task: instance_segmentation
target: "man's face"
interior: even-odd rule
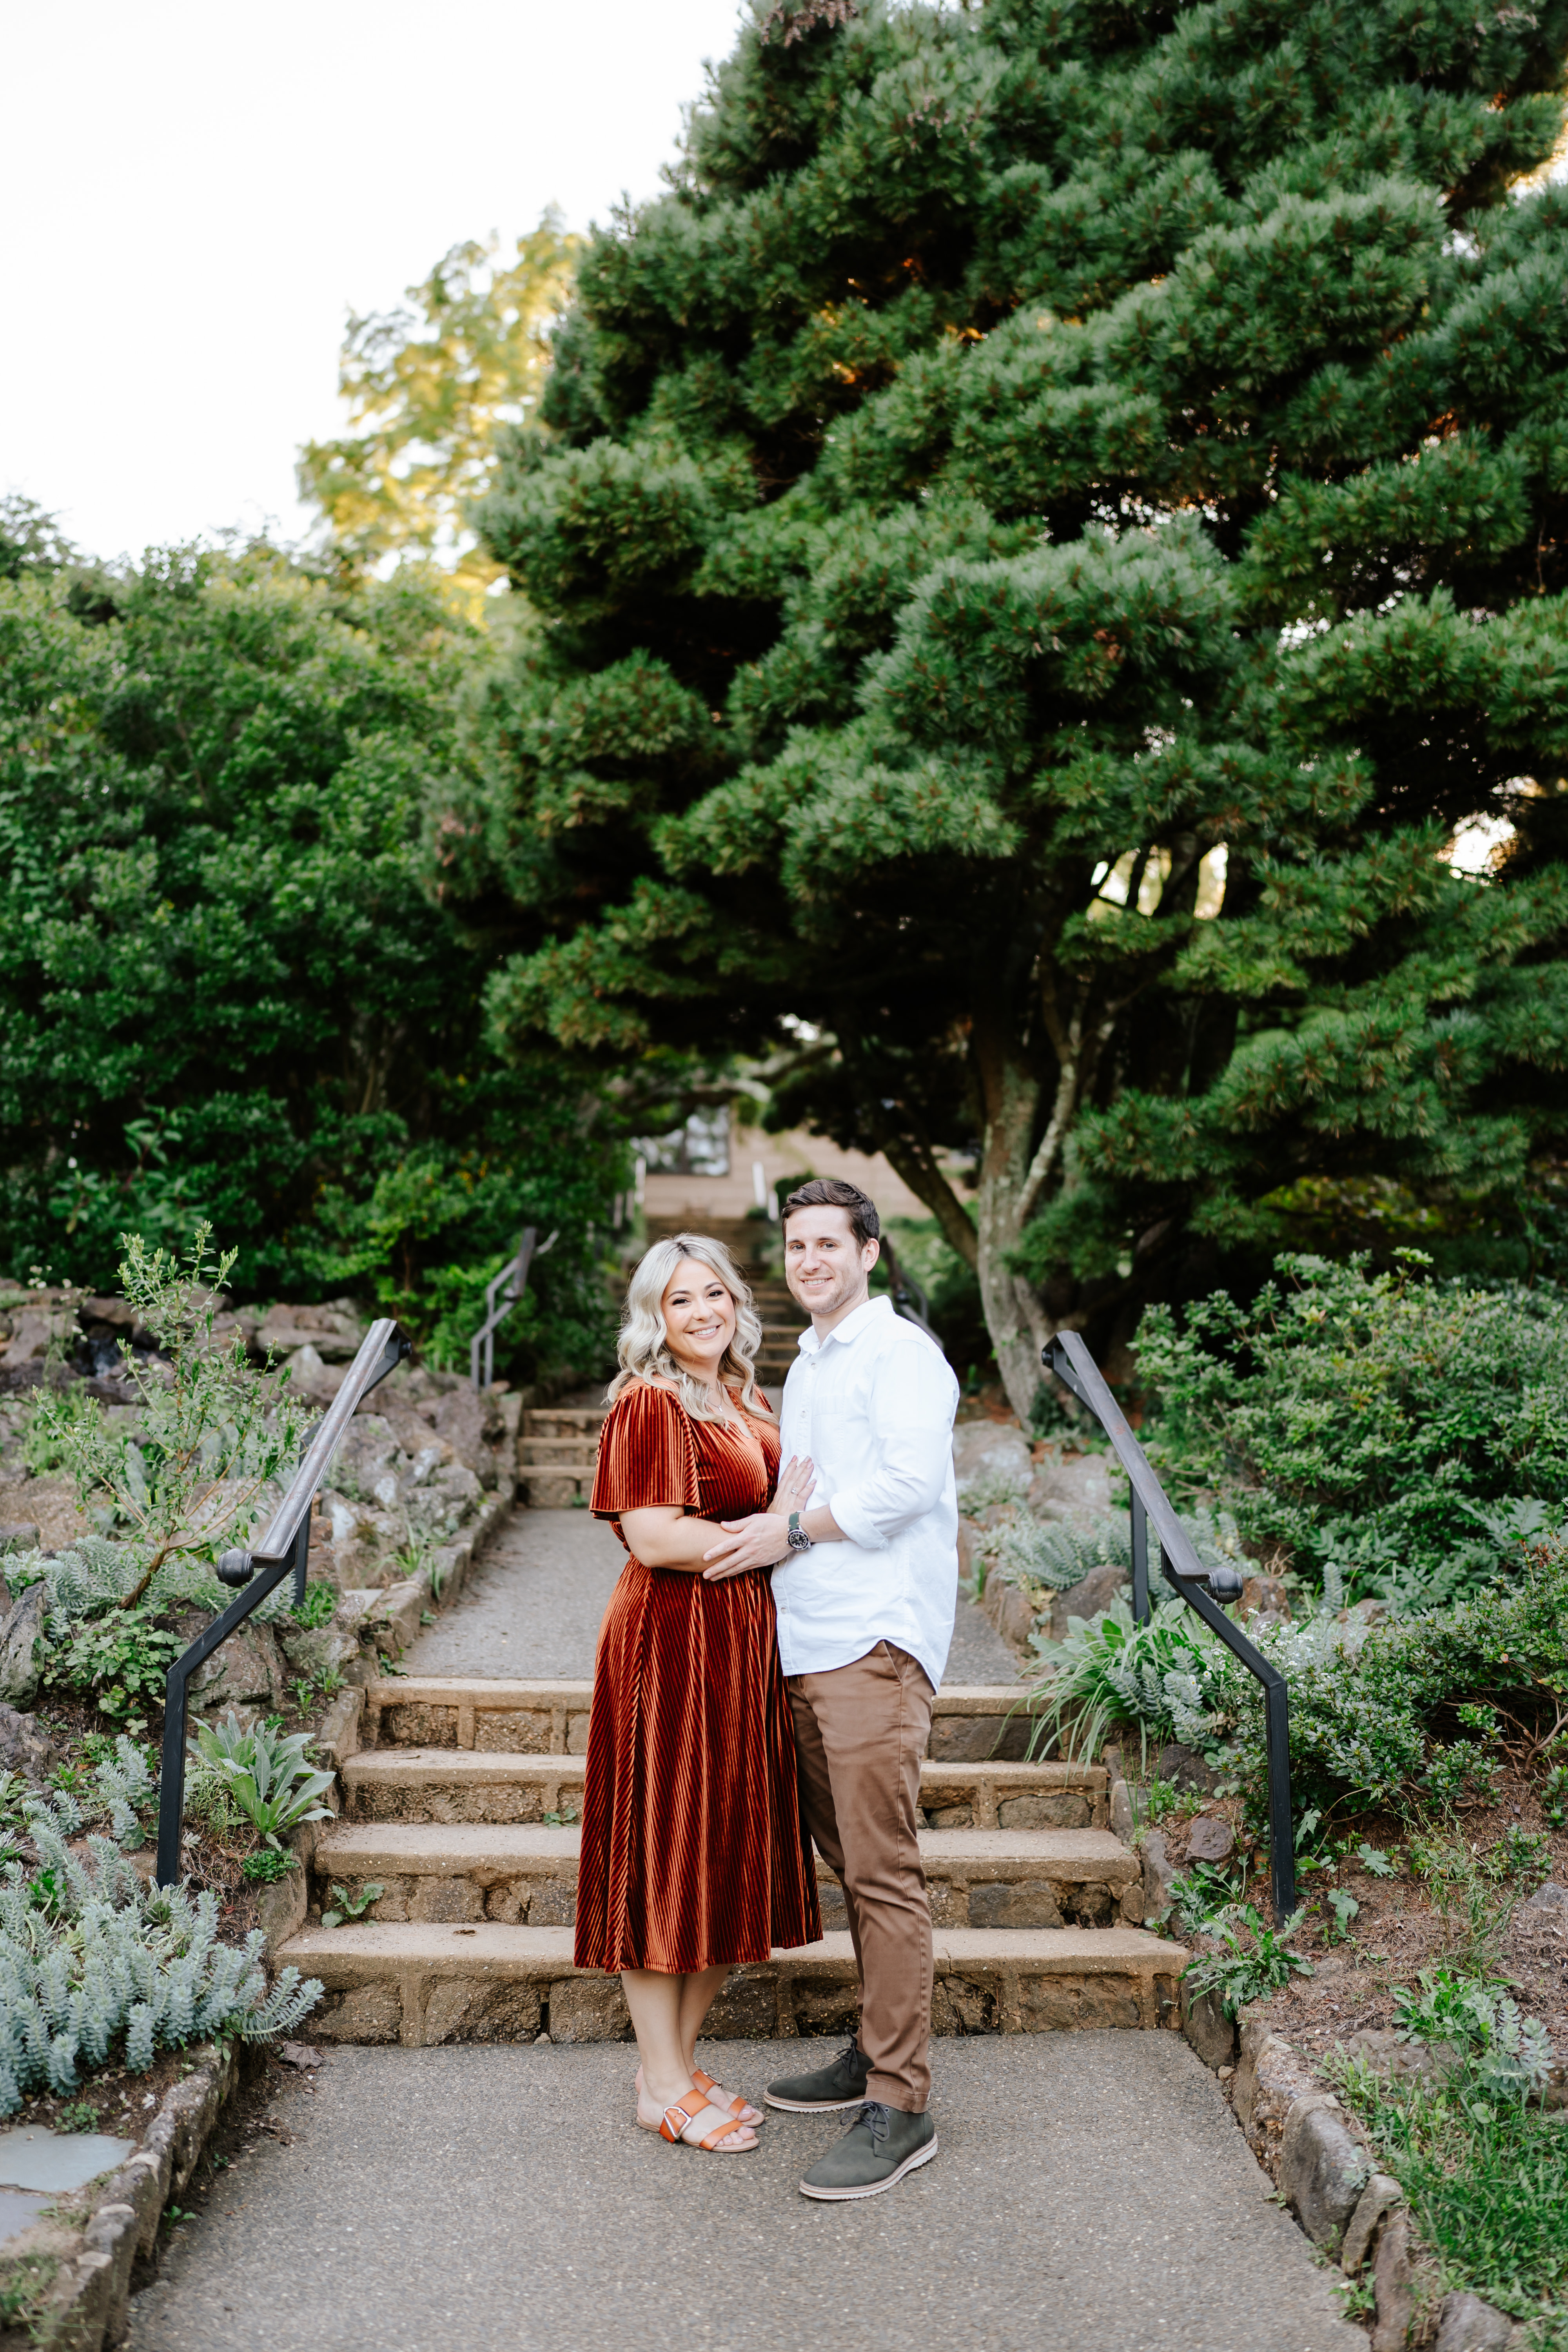
[[[784,1232],[784,1253],[786,1279],[793,1297],[815,1317],[830,1316],[865,1294],[868,1274],[880,1254],[877,1240],[857,1245],[847,1209],[829,1204],[797,1210],[789,1214]]]

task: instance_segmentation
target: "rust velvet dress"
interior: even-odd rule
[[[633,1968],[674,1974],[766,1960],[772,1947],[799,1947],[821,1937],[813,1864],[800,1811],[793,1727],[778,1657],[771,1583],[764,1570],[709,1583],[698,1570],[651,1569],[630,1557],[611,1599],[598,1639],[587,1754],[575,1932],[576,1965],[612,1971]],[[639,1381],[622,1392],[604,1425],[591,1507],[626,1541],[619,1517],[637,1508],[668,1505],[716,1522],[763,1509],[777,1475],[780,1444],[774,1424],[751,1421],[752,1442],[732,1425],[691,1419],[673,1391]]]

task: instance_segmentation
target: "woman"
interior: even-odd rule
[[[730,1969],[821,1937],[814,1873],[799,1810],[793,1727],[778,1660],[771,1586],[765,1571],[716,1578],[703,1553],[723,1537],[720,1523],[765,1509],[777,1481],[776,1509],[803,1508],[811,1486],[810,1465],[792,1465],[780,1481],[777,1426],[753,1380],[761,1331],[746,1286],[721,1244],[688,1234],[652,1245],[630,1282],[591,1507],[611,1521],[630,1556],[606,1612],[597,1647],[585,1779],[575,1946],[577,1966],[620,1971],[639,2047],[637,2122],[667,2137],[725,2155],[754,2149],[760,2114],[694,2066],[696,2036]]]

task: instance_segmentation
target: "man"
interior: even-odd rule
[[[781,1657],[795,1720],[805,1813],[814,1842],[841,1883],[860,1980],[863,2011],[858,2042],[829,2067],[770,2084],[768,2104],[794,2111],[858,2109],[847,2136],[801,2181],[805,2195],[833,2200],[877,2195],[935,2157],[938,2138],[928,2109],[933,1962],[930,1910],[918,1844],[920,1767],[952,1632],[957,1592],[957,1515],[951,1442],[959,1386],[934,1342],[868,1288],[879,1252],[878,1213],[868,1196],[847,1181],[814,1180],[791,1193],[782,1211],[785,1271],[791,1293],[812,1318],[784,1388],[782,1453],[811,1459],[816,1477],[805,1512],[726,1523],[726,1540],[708,1552],[710,1576],[772,1564]]]

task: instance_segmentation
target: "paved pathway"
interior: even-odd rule
[[[417,1638],[404,1660],[407,1671],[418,1673],[591,1677],[599,1622],[626,1557],[608,1526],[584,1510],[521,1511],[501,1535],[455,1605]],[[1009,1684],[1018,1675],[1018,1662],[977,1608],[961,1601],[945,1681],[951,1684]]]
[[[1306,2241],[1278,2207],[1208,2074],[1183,2039],[1166,2032],[939,2039],[932,2046],[940,2157],[892,2194],[850,2207],[817,2206],[798,2196],[798,2177],[843,2126],[843,2119],[772,2115],[756,2156],[713,2159],[638,2133],[632,2119],[628,2045],[337,2049],[327,2054],[311,2088],[281,2072],[273,2109],[292,2144],[261,2138],[174,2236],[161,2278],[132,2305],[132,2352],[1364,2352],[1365,2336],[1343,2324]],[[417,1670],[583,1675],[621,1556],[607,1530],[581,1512],[523,1515],[463,1598],[409,1653]],[[772,2074],[812,2063],[814,2045],[798,2042],[710,2045],[709,2066],[753,2094]],[[965,1607],[954,1680],[1001,1679],[1014,1665],[984,1619]]]
[[[858,2205],[824,2208],[798,2196],[798,2176],[842,2127],[835,2118],[770,2116],[754,2157],[712,2159],[639,2134],[631,2121],[627,2046],[336,2050],[321,2068],[315,2094],[286,2086],[276,2105],[294,2144],[263,2143],[214,2190],[214,2209],[181,2229],[161,2280],[133,2305],[132,2352],[1365,2352],[1365,2336],[1338,2320],[1326,2273],[1268,2190],[1210,2076],[1176,2035],[1066,2034],[937,2042],[933,2053],[941,2154],[896,2192]],[[714,2044],[707,2062],[747,2089],[813,2053],[802,2042]]]

